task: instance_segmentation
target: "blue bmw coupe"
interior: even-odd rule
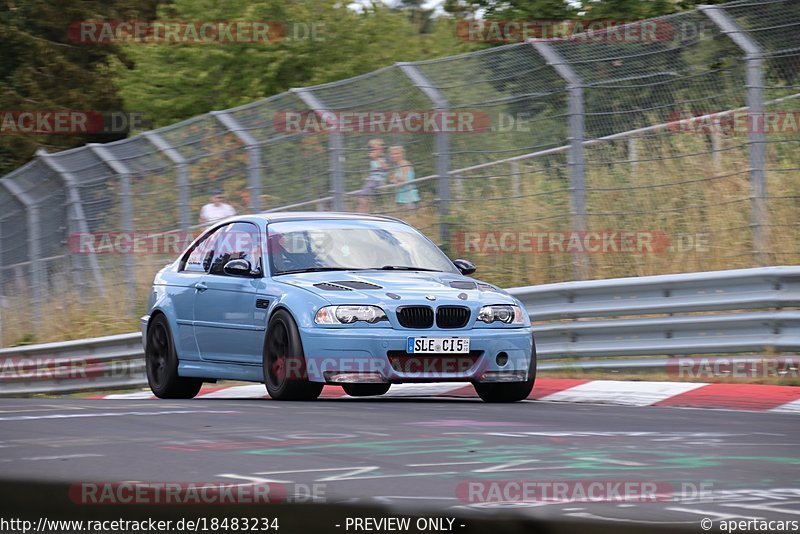
[[[324,384],[341,385],[349,396],[384,395],[393,384],[412,382],[470,382],[484,402],[513,402],[527,398],[535,381],[536,354],[529,317],[521,302],[499,288],[468,277],[476,268],[466,260],[450,260],[437,246],[410,225],[394,218],[357,214],[311,212],[256,214],[225,219],[206,230],[174,261],[155,275],[147,315],[141,318],[148,380],[153,393],[160,398],[194,398],[204,382],[222,380],[263,381],[271,398],[283,400],[311,400],[319,397]]]

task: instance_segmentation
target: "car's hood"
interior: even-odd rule
[[[486,304],[511,304],[516,301],[503,290],[468,277],[452,273],[416,271],[328,271],[276,276],[275,280],[312,291],[334,304],[345,304],[349,303],[372,304],[390,303],[395,305],[412,304],[451,304],[480,302]]]

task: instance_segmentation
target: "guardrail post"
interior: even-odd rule
[[[101,145],[92,143],[87,146],[94,153],[119,176],[121,195],[121,222],[122,230],[131,240],[135,240],[133,224],[133,209],[131,191],[131,172],[123,162],[116,160],[111,152]],[[135,302],[136,273],[133,255],[133,250],[128,254],[124,254],[123,260],[128,281],[128,303]]]
[[[77,184],[77,179],[69,171],[53,158],[53,154],[49,154],[43,149],[36,150],[36,155],[40,157],[44,164],[56,173],[64,183],[72,217],[76,221],[79,232],[83,234],[89,234],[89,227],[86,219]],[[88,254],[88,260],[95,284],[99,291],[101,296],[106,297],[105,286],[102,276],[96,254]]]
[[[449,134],[443,130],[435,133],[435,154],[436,162],[438,206],[440,219],[439,223],[440,231],[439,237],[442,244],[450,246],[449,209],[451,199],[450,188],[450,161]],[[401,62],[395,64],[399,69],[428,99],[432,104],[435,111],[443,115],[449,111],[449,103],[447,99],[421,71],[412,63]],[[441,125],[446,124],[442,116]]]
[[[345,159],[342,135],[338,128],[338,121],[334,121],[331,131],[328,134],[328,140],[331,193],[333,197],[333,211],[344,211],[345,207],[344,203],[345,189],[344,170],[343,166]],[[327,107],[310,89],[303,88],[289,90],[293,93],[313,112],[320,113],[329,111]]]
[[[750,164],[751,194],[751,223],[753,234],[753,252],[758,265],[768,265],[768,215],[766,207],[767,191],[765,172],[765,159],[766,143],[765,134],[762,127],[754,127],[755,124],[761,124],[764,109],[763,94],[764,85],[763,78],[763,53],[760,45],[745,32],[724,9],[724,6],[708,5],[701,5],[697,7],[728,37],[744,52],[746,67],[746,102],[751,120],[748,123],[748,139]]]
[[[586,230],[586,202],[584,144],[584,125],[583,82],[579,75],[551,45],[543,41],[531,40],[529,42],[548,65],[552,66],[556,72],[566,83],[566,88],[568,96],[569,140],[570,144],[568,161],[571,181],[572,231],[583,234]],[[572,257],[575,280],[583,280],[589,277],[588,263],[586,256],[577,251]]]
[[[42,270],[41,251],[41,222],[39,209],[35,201],[14,182],[8,179],[0,181],[4,185],[11,195],[18,199],[25,208],[28,227],[28,256],[31,268],[31,294],[34,328],[38,330],[41,323],[42,290],[44,283],[44,278]]]
[[[176,166],[177,173],[178,195],[179,221],[180,228],[183,232],[187,232],[190,226],[189,209],[189,195],[188,164],[185,158],[162,137],[154,131],[147,131],[142,133],[143,136],[166,155]]]
[[[256,212],[261,211],[261,186],[262,182],[261,173],[261,154],[260,147],[257,140],[246,130],[239,123],[228,111],[212,111],[211,115],[215,117],[228,131],[232,133],[243,143],[248,154],[248,188],[250,195],[250,209]]]

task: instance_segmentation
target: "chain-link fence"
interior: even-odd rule
[[[396,65],[344,81],[295,90],[230,110],[214,112],[117,142],[45,154],[0,180],[0,340],[4,345],[29,338],[62,338],[130,329],[143,307],[151,278],[201,227],[198,213],[218,187],[238,212],[286,210],[357,210],[398,216],[419,227],[454,256],[469,257],[480,266],[479,276],[503,286],[572,280],[794,263],[800,261],[800,86],[800,4],[795,0],[738,1],[555,40],[521,42],[453,57]]]

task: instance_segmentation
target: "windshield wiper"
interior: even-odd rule
[[[313,272],[336,271],[343,271],[360,270],[360,269],[348,267],[310,267],[308,268],[296,269],[284,271],[276,272],[273,276],[283,275],[288,274],[293,274]]]
[[[385,265],[377,269],[382,270],[404,270],[423,271],[438,272],[442,272],[442,271],[435,269],[424,268],[409,266]]]

